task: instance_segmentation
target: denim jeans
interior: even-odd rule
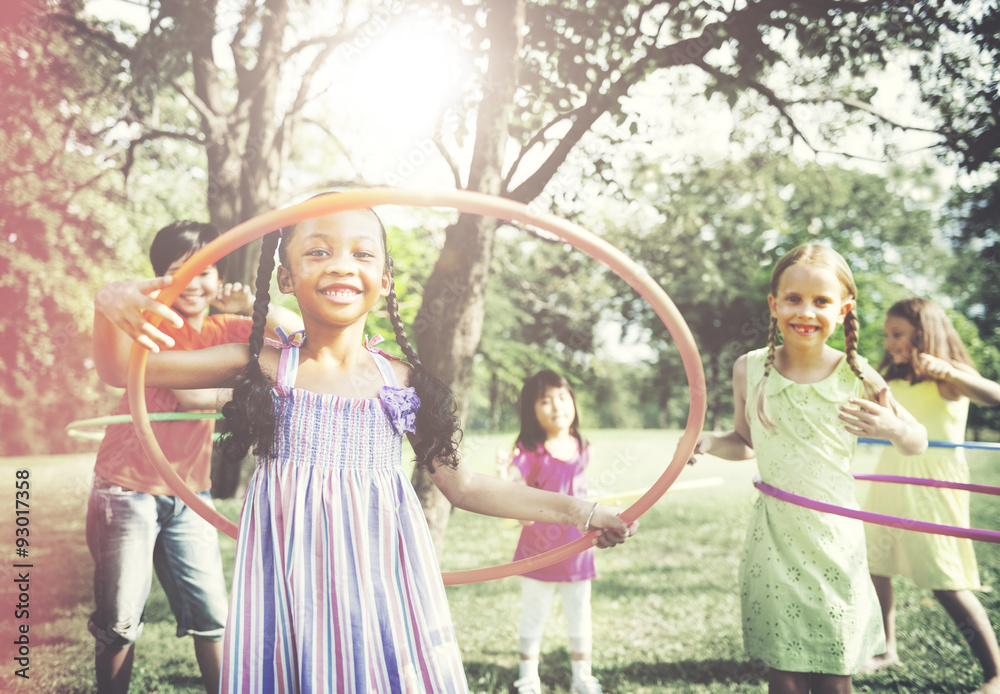
[[[141,632],[154,567],[176,620],[178,637],[188,634],[210,640],[222,639],[226,619],[228,602],[217,531],[177,497],[147,494],[126,489],[95,476],[88,507],[86,534],[89,548],[95,564],[94,581],[95,609],[87,626],[98,641],[117,649],[135,642]],[[211,505],[210,492],[198,494]]]

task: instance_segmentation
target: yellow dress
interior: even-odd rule
[[[934,590],[979,589],[978,568],[971,540],[869,524],[865,524],[869,568],[873,574],[883,576],[909,576],[919,588]],[[969,492],[956,490],[890,483],[872,482],[865,503],[866,510],[889,515],[952,526],[970,527]],[[929,439],[961,443],[964,439],[969,403],[965,397],[951,402],[940,395],[936,382],[929,380],[913,384],[899,379],[889,383],[894,398],[927,429]],[[969,472],[963,449],[931,447],[921,456],[903,456],[891,447],[885,447],[875,473],[969,483]]]
[[[761,494],[752,512],[739,570],[744,641],[747,652],[770,667],[787,671],[850,675],[858,671],[871,657],[885,651],[883,622],[865,558],[865,539],[862,521],[808,509]],[[851,469],[857,439],[845,430],[838,407],[862,392],[862,385],[843,358],[832,374],[820,382],[805,384],[792,382],[773,369],[766,380],[765,395],[775,427],[773,431],[762,426],[756,414],[756,403],[749,398],[746,410],[761,479],[782,490],[857,510],[858,506]],[[766,348],[747,354],[747,382],[749,394],[763,378]]]

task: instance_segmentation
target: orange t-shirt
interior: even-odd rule
[[[173,490],[164,482],[142,449],[132,423],[109,425],[96,456],[95,474],[109,482],[131,490],[158,495],[174,495]],[[151,423],[152,429],[165,455],[181,478],[196,493],[211,488],[211,466],[212,438],[215,426],[214,419]],[[252,318],[231,314],[218,314],[206,317],[200,332],[194,330],[186,321],[182,329],[163,324],[159,328],[175,339],[175,350],[198,349],[222,344],[248,341],[252,325]],[[145,396],[148,413],[184,411],[171,390],[147,388]],[[129,414],[127,392],[115,410],[115,414]]]

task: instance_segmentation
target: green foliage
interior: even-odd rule
[[[766,299],[772,266],[782,254],[807,241],[827,242],[843,254],[852,267],[858,287],[861,353],[877,364],[881,357],[883,312],[896,300],[926,288],[935,290],[952,262],[944,245],[935,239],[932,214],[921,200],[932,187],[929,171],[896,172],[888,179],[854,170],[798,163],[785,157],[763,155],[712,166],[693,161],[676,173],[640,163],[625,190],[632,202],[620,208],[611,203],[587,211],[607,240],[640,263],[667,292],[692,330],[702,356],[709,387],[709,429],[731,416],[731,369],[737,356],[767,343],[769,316]],[[686,417],[688,397],[679,355],[670,335],[642,298],[594,261],[557,243],[516,238],[513,247],[501,237],[497,244],[488,316],[480,352],[472,427],[516,428],[516,396],[523,378],[544,365],[566,373],[578,391],[578,399],[594,426],[677,426]],[[594,358],[597,326],[616,323],[623,336],[637,330],[653,354],[649,364],[616,365],[613,353]],[[843,348],[842,333],[832,343]]]
[[[419,308],[422,288],[433,267],[439,248],[430,234],[418,226],[409,228],[387,227],[388,252],[393,261],[395,290],[401,319],[411,344],[415,346],[413,328]],[[367,332],[381,336],[386,340],[378,347],[400,358],[406,358],[396,343],[392,326],[384,307],[368,316]]]
[[[110,232],[111,220],[118,220],[120,200],[97,183],[106,175],[102,163],[90,154],[101,145],[101,133],[90,129],[92,123],[106,117],[115,106],[103,93],[110,75],[100,69],[98,56],[65,36],[58,22],[28,15],[18,24],[0,29],[0,69],[6,77],[4,98],[0,104],[0,244],[0,303],[3,358],[0,362],[0,416],[5,434],[0,449],[5,455],[74,450],[74,444],[62,434],[62,427],[73,419],[101,414],[110,409],[109,392],[98,383],[90,361],[89,326],[96,287],[110,276],[137,273],[136,257],[142,257],[133,237]]]

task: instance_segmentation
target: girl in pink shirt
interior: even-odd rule
[[[498,451],[498,469],[501,476],[533,487],[580,497],[588,497],[587,470],[592,449],[579,431],[579,419],[572,390],[566,380],[554,371],[543,370],[525,380],[520,397],[521,428],[512,454],[505,450]],[[601,694],[600,685],[591,672],[592,626],[590,605],[591,581],[596,575],[593,547],[591,548],[564,560],[524,574],[522,581],[523,605],[519,631],[520,677],[515,683],[519,694],[541,694],[541,685],[538,670],[541,639],[556,589],[560,592],[572,655],[572,691],[578,694]],[[520,560],[555,548],[582,537],[582,533],[572,525],[536,522],[524,524],[514,559]]]

